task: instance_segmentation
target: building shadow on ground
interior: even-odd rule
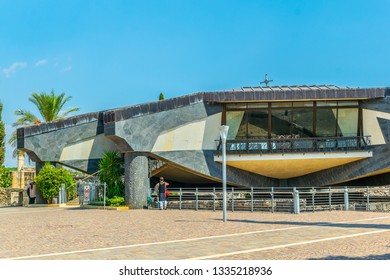
[[[259,224],[263,224],[276,225],[278,224],[283,225],[306,226],[317,226],[330,227],[349,228],[382,229],[386,230],[390,230],[390,224],[369,224],[361,223],[363,224],[355,223],[347,223],[339,222],[335,223],[329,222],[307,222],[285,221],[260,221],[244,219],[228,219],[228,222],[244,223]]]
[[[307,260],[390,260],[390,253],[386,254],[378,255],[371,255],[359,257],[340,256],[329,256],[322,258],[311,258]]]

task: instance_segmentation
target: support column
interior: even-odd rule
[[[144,153],[132,152],[134,153],[126,153],[124,157],[125,167],[125,200],[126,204],[133,209],[141,209],[147,206],[148,191],[150,187],[149,174],[148,154]]]
[[[24,163],[25,159],[24,152],[20,150],[18,150],[17,155],[17,183],[19,188],[25,188],[25,184],[28,182],[25,182],[24,173]]]

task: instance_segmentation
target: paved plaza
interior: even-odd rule
[[[74,208],[24,207],[0,207],[0,235],[3,242],[0,243],[0,259],[35,259],[48,260],[52,259],[67,260],[132,260],[156,259],[245,260],[336,260],[340,259],[377,260],[390,259],[390,213],[340,211],[293,214],[289,213],[239,212],[228,212],[228,223],[222,223],[222,212],[183,210],[172,210],[162,211],[153,209],[120,211]]]

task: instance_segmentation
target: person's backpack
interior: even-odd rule
[[[27,188],[27,194],[29,198],[30,196],[30,187]]]

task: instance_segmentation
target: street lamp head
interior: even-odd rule
[[[222,140],[226,140],[227,138],[229,126],[223,125],[219,127],[220,135],[222,139]]]

